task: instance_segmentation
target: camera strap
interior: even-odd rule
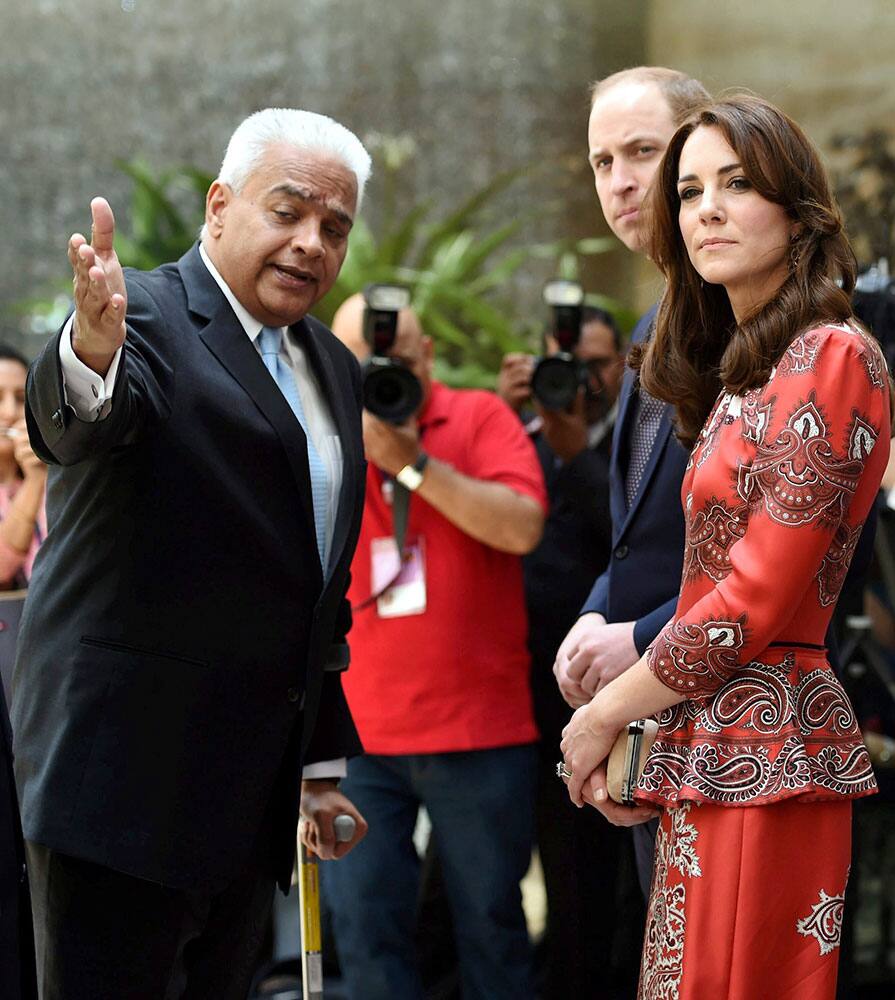
[[[398,568],[394,575],[381,586],[377,588],[364,600],[353,606],[352,611],[356,612],[364,609],[376,603],[397,581],[403,570],[407,554],[405,550],[411,492],[402,484],[392,480],[392,509],[393,531],[399,558]]]
[[[393,530],[398,552],[403,562],[408,522],[411,491],[397,481],[393,481],[392,508]]]

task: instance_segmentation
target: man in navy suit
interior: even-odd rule
[[[637,386],[631,369],[623,378],[614,433],[610,471],[610,504],[613,538],[609,565],[596,581],[579,618],[558,649],[554,670],[562,694],[573,708],[588,702],[597,690],[634,664],[674,613],[680,585],[684,545],[684,524],[679,493],[688,455],[673,436],[671,407],[647,396]],[[709,95],[699,82],[673,70],[657,67],[638,67],[615,74],[594,85],[588,131],[589,155],[600,205],[609,227],[632,252],[643,252],[640,207],[667,145],[678,125]],[[652,858],[652,836],[646,827],[636,826],[634,837],[643,892],[648,893]],[[632,337],[635,343],[648,336],[656,312],[653,308],[639,322]]]
[[[42,1000],[245,998],[277,882],[289,886],[299,811],[309,821],[305,840],[324,858],[344,855],[365,832],[364,819],[336,787],[346,757],[361,751],[336,671],[346,664],[350,611],[345,597],[363,506],[364,471],[359,370],[353,356],[308,311],[337,279],[369,169],[369,157],[353,133],[322,115],[269,108],[246,119],[232,136],[218,177],[208,191],[202,240],[178,261],[149,272],[122,271],[113,248],[114,222],[108,203],[94,198],[92,242],[76,233],[67,250],[74,273],[75,313],[34,364],[28,382],[27,417],[33,448],[51,467],[48,495],[50,530],[35,567],[20,636],[13,705],[17,778],[29,861]],[[356,817],[355,840],[336,846],[331,821],[341,811]]]

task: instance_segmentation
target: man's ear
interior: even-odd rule
[[[205,221],[209,234],[214,238],[218,238],[222,230],[227,209],[234,196],[230,186],[216,179],[209,188],[206,196]]]

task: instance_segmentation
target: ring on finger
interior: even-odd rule
[[[556,765],[556,776],[564,780],[572,779],[572,772],[564,760],[560,760]]]

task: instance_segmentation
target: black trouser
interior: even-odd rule
[[[27,846],[41,1000],[246,1000],[270,913],[275,883],[258,853],[223,891],[179,890],[130,876],[29,842]]]
[[[541,649],[533,650],[532,683],[536,720],[542,736],[539,751],[536,812],[538,848],[544,873],[547,902],[547,928],[543,951],[546,967],[543,1000],[606,1000],[632,997],[636,990],[644,923],[644,905],[637,885],[630,831],[610,825],[593,807],[575,808],[570,801],[565,783],[556,776],[562,732],[573,711],[562,699],[552,673],[553,653],[559,641],[555,635]]]
[[[659,820],[655,819],[631,828],[632,832],[638,880],[644,899],[648,902],[650,894],[654,861],[655,843],[658,831]]]

